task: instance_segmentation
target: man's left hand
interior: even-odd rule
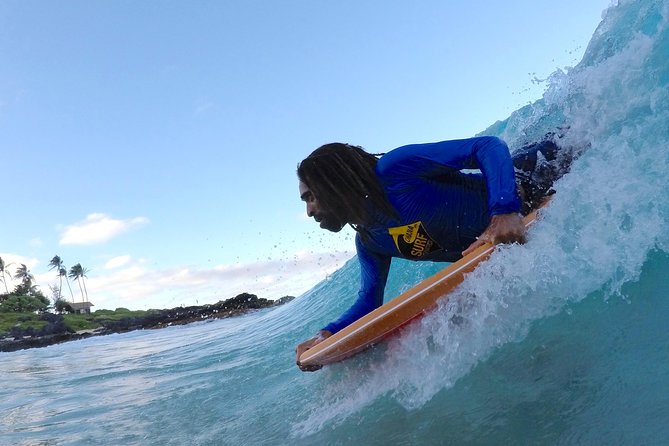
[[[296,363],[300,370],[312,372],[320,369],[323,367],[320,365],[316,365],[310,366],[302,365],[299,360],[300,356],[307,350],[321,342],[331,336],[332,336],[332,333],[326,330],[321,330],[316,336],[298,345],[296,349]]]
[[[526,229],[524,224],[520,215],[516,213],[511,213],[507,214],[499,214],[492,217],[489,225],[477,240],[469,246],[466,250],[461,253],[464,257],[486,243],[490,243],[494,245],[502,243],[525,243],[526,239]]]

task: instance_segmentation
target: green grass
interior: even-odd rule
[[[122,308],[113,311],[111,310],[100,310],[96,311],[90,315],[96,320],[109,320],[116,321],[121,319],[125,317],[133,317],[144,316],[150,312],[148,311],[140,310],[132,311]]]
[[[131,311],[123,308],[119,308],[116,310],[98,310],[90,314],[72,314],[64,315],[64,320],[67,327],[75,331],[94,329],[102,326],[109,322],[114,322],[127,317],[136,317],[145,315],[149,312],[141,310]]]
[[[39,315],[32,313],[4,313],[0,313],[0,335],[7,333],[15,326],[19,325],[20,327],[25,328],[31,327],[34,329],[38,330],[47,325],[47,322],[40,320]]]
[[[115,310],[98,310],[90,314],[67,314],[63,315],[65,325],[71,330],[76,331],[95,329],[101,327],[107,322],[114,322],[127,317],[134,317],[143,316],[151,312],[151,310],[147,311],[140,310],[136,311],[131,311],[124,308],[118,308]],[[18,326],[24,329],[31,327],[36,330],[38,330],[49,324],[45,321],[40,320],[40,315],[33,313],[0,312],[0,336],[9,332],[13,327]]]
[[[65,325],[71,330],[75,331],[94,329],[100,327],[100,323],[97,323],[93,320],[91,315],[79,314],[67,314],[63,316]]]

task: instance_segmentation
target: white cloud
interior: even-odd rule
[[[138,217],[126,220],[122,220],[114,219],[105,214],[98,213],[88,214],[85,220],[65,227],[61,234],[60,245],[91,245],[104,243],[117,236],[131,229],[149,223],[148,219],[144,217]]]
[[[244,264],[222,265],[207,269],[179,267],[156,270],[147,269],[144,264],[128,259],[127,263],[104,275],[91,275],[86,281],[89,297],[96,309],[126,307],[133,309],[168,308],[184,305],[205,304],[227,299],[245,291],[263,298],[273,299],[288,295],[299,295],[307,291],[340,267],[352,256],[353,252],[337,252],[335,253],[300,253],[291,260],[274,260]],[[75,301],[81,299],[75,290]]]
[[[29,269],[37,266],[40,262],[35,258],[29,258],[24,256],[8,253],[0,253],[0,257],[2,258],[9,270],[13,271],[22,264],[25,264]]]
[[[5,262],[5,278],[7,282],[7,288],[11,291],[12,288],[20,282],[13,279],[13,276],[16,272],[17,268],[21,266],[21,264],[25,264],[29,270],[31,270],[41,263],[36,259],[9,253],[0,253],[0,257]],[[0,285],[0,293],[5,291],[4,285]]]
[[[189,267],[183,266],[153,270],[148,267],[145,259],[135,259],[128,255],[116,256],[103,263],[103,267],[92,267],[85,282],[90,301],[95,305],[94,309],[114,309],[118,307],[125,307],[133,309],[170,308],[182,305],[200,305],[230,298],[244,292],[255,294],[262,298],[274,299],[287,295],[300,296],[338,269],[354,255],[352,251],[337,251],[326,252],[301,251],[288,256],[283,259],[221,265],[209,268]],[[11,275],[22,262],[33,270],[40,264],[39,260],[6,253],[0,253],[6,264],[11,264],[8,269]],[[49,298],[49,284],[58,284],[58,277],[55,271],[46,271],[35,275],[35,282]],[[71,290],[63,280],[63,296],[78,302],[82,299],[78,285],[70,280]],[[19,283],[8,277],[8,289]],[[0,282],[0,292],[4,292],[4,287]]]
[[[111,259],[105,263],[104,268],[107,269],[114,269],[119,268],[127,264],[131,261],[131,257],[128,255],[121,255],[123,256],[118,256]]]

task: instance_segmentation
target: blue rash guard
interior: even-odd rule
[[[361,226],[356,238],[356,249],[361,268],[361,285],[357,300],[343,315],[322,329],[335,333],[381,305],[392,256],[408,259],[452,262],[460,258],[462,253],[487,227],[493,214],[519,213],[521,206],[514,175],[514,167],[507,145],[497,137],[479,137],[475,138],[404,146],[391,151],[380,158],[377,164],[376,173],[389,201],[397,212],[399,219],[375,213],[371,223]],[[479,169],[482,173],[466,173],[461,170]]]

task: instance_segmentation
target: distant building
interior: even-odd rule
[[[69,304],[72,308],[76,314],[90,314],[91,312],[91,307],[95,305],[89,302],[79,302],[77,303],[71,303]]]

